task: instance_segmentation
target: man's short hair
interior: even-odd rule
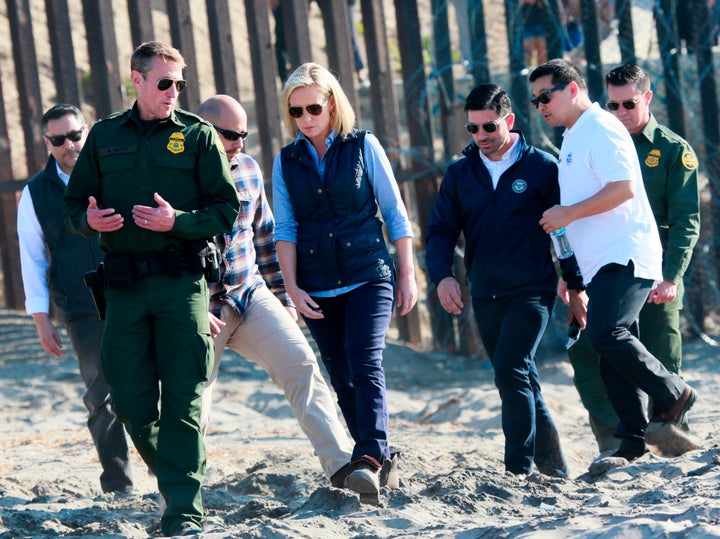
[[[551,74],[551,82],[554,86],[557,85],[571,82],[575,82],[581,89],[586,90],[587,86],[581,71],[575,64],[563,59],[552,59],[540,65],[533,70],[529,77],[529,82],[531,83],[538,79]]]
[[[606,86],[624,86],[628,84],[633,84],[640,94],[646,94],[650,89],[650,80],[648,74],[642,69],[636,65],[630,63],[615,68],[606,74],[605,79]]]
[[[477,86],[471,90],[466,99],[464,111],[487,110],[494,110],[501,118],[512,112],[510,96],[499,86],[491,83],[485,83]]]
[[[151,67],[152,58],[159,57],[166,61],[173,62],[180,64],[183,70],[186,66],[185,60],[182,55],[176,48],[159,41],[150,41],[141,44],[136,48],[131,57],[131,70],[146,73]]]
[[[72,104],[62,103],[53,106],[44,113],[41,120],[41,128],[44,134],[46,132],[48,121],[59,119],[67,115],[73,115],[81,124],[85,125],[85,119],[81,110]]]

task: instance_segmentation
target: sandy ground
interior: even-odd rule
[[[566,481],[536,474],[523,478],[503,473],[503,438],[500,426],[499,401],[490,370],[477,362],[454,356],[420,353],[392,343],[387,347],[386,364],[391,416],[391,446],[402,453],[400,490],[383,490],[380,506],[361,505],[354,493],[331,488],[285,400],[263,371],[236,355],[229,355],[223,364],[212,425],[208,436],[208,474],[203,493],[206,510],[204,538],[399,538],[403,537],[478,538],[613,538],[720,537],[720,449],[718,445],[720,368],[715,361],[717,350],[700,341],[687,344],[685,375],[700,395],[691,415],[692,433],[702,447],[681,457],[665,458],[651,453],[628,466],[592,478],[585,472],[598,453],[572,381],[569,364],[560,357],[540,363],[544,393],[560,431],[573,476]],[[159,517],[155,482],[135,454],[135,494],[118,500],[99,489],[99,464],[84,423],[86,414],[81,401],[82,385],[72,354],[57,359],[42,353],[29,318],[15,311],[0,310],[0,538],[110,537],[137,538],[152,536]]]

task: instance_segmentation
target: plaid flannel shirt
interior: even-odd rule
[[[225,272],[221,283],[211,284],[210,311],[219,317],[223,303],[229,303],[242,318],[251,301],[254,291],[261,286],[267,286],[284,306],[293,306],[289,296],[286,292],[275,248],[274,234],[275,224],[273,215],[265,195],[262,173],[256,161],[247,155],[240,153],[230,162],[232,176],[237,188],[241,206],[231,234],[224,234],[217,238],[218,244],[222,250]]]

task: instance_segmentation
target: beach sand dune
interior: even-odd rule
[[[383,492],[380,506],[361,505],[354,493],[330,488],[311,447],[300,430],[283,396],[261,370],[233,353],[224,358],[211,426],[207,437],[208,472],[203,494],[206,513],[204,537],[213,538],[568,538],[720,538],[720,449],[717,435],[720,424],[720,368],[716,360],[717,349],[700,341],[687,344],[685,375],[699,395],[691,414],[692,436],[700,448],[670,459],[652,453],[625,467],[592,478],[586,470],[598,453],[583,410],[572,383],[570,365],[560,357],[542,359],[540,369],[545,397],[557,423],[573,476],[565,481],[536,474],[523,478],[503,473],[503,443],[497,394],[490,369],[478,362],[457,356],[421,353],[391,342],[386,353],[392,449],[401,452],[401,489]],[[98,461],[85,426],[85,411],[81,403],[82,385],[70,348],[63,359],[49,356],[41,351],[30,319],[17,311],[0,310],[0,538],[98,537],[137,538],[157,535],[158,497],[154,478],[134,454],[135,494],[117,499],[100,491]]]

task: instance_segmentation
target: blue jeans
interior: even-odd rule
[[[645,394],[649,395],[661,410],[673,404],[683,392],[685,385],[678,375],[668,372],[659,360],[650,353],[638,338],[638,319],[641,309],[645,304],[653,284],[651,280],[634,277],[634,265],[631,261],[626,266],[614,263],[603,266],[593,278],[587,289],[589,298],[587,328],[586,333],[590,344],[600,357],[600,372],[610,400],[620,420],[615,435],[631,444],[644,444],[644,432],[648,422],[646,413]]]
[[[324,319],[304,319],[318,347],[332,385],[337,395],[339,405],[351,435],[355,441],[352,457],[370,456],[381,462],[390,456],[387,438],[388,424],[388,413],[384,370],[382,365],[385,337],[391,320],[393,305],[393,283],[389,280],[370,282],[354,290],[336,297],[313,297],[324,314]]]
[[[507,471],[517,474],[532,473],[533,461],[543,474],[567,476],[569,472],[559,441],[559,435],[542,396],[539,376],[536,365],[535,354],[549,320],[554,302],[554,291],[543,294],[522,293],[507,297],[492,299],[473,298],[473,307],[481,338],[494,368],[496,386],[501,397],[502,423],[505,440],[505,453],[504,460]]]

